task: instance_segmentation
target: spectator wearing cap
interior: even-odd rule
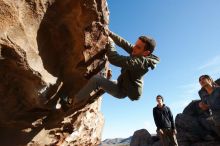
[[[157,128],[157,132],[160,138],[161,142],[163,146],[178,146],[177,140],[176,137],[177,132],[175,126],[172,113],[169,107],[164,104],[164,100],[162,96],[160,95],[156,96],[157,106],[153,108],[153,115],[155,123]]]

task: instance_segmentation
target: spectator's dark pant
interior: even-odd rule
[[[212,111],[212,116],[211,116],[206,119],[209,125],[210,125],[210,129],[219,137],[220,137],[220,111],[214,111],[213,113]]]
[[[216,132],[219,137],[220,137],[220,111],[216,111],[214,112],[213,113],[213,118],[214,124],[216,128]]]
[[[177,135],[173,134],[173,130],[170,128],[163,128],[165,129],[161,129],[163,130],[163,134],[159,133],[161,134],[159,134],[161,142],[163,146],[178,146],[177,139],[176,140],[176,136]]]

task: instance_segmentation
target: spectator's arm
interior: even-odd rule
[[[156,109],[154,107],[153,111],[153,115],[155,124],[157,128],[157,132],[160,128],[160,126],[158,118],[156,113]]]
[[[171,122],[171,127],[174,131],[175,127],[174,120],[173,119],[173,115],[170,109],[171,108],[168,108],[169,118]]]

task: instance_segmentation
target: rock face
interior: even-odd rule
[[[60,123],[56,124],[54,124],[50,121],[56,120],[60,117],[64,117],[62,113],[52,113],[57,115],[52,118],[50,118],[50,120],[45,124],[43,129],[41,129],[38,133],[28,144],[33,145],[38,145],[42,146],[47,145],[58,145],[85,146],[95,146],[100,144],[102,129],[102,128],[104,124],[104,120],[102,114],[99,112],[100,108],[99,106],[101,102],[101,97],[100,99],[96,101],[92,104],[87,106],[82,109],[70,114],[63,119],[61,125]],[[58,117],[57,114],[61,114]]]
[[[130,146],[143,146],[148,145],[152,143],[151,138],[151,136],[149,132],[145,129],[140,129],[142,130],[135,131],[132,137],[131,141]]]
[[[156,135],[152,135],[145,129],[141,129],[136,131],[135,131],[131,139],[130,146],[159,146],[161,145],[159,139],[160,138]]]
[[[215,130],[214,123],[211,122],[210,117],[209,111],[204,112],[199,110],[198,105],[199,101],[201,100],[196,100],[192,102],[184,109],[183,113],[177,115],[175,120],[178,134],[177,135],[178,142],[180,146],[210,146],[208,145],[215,146],[220,146],[219,138],[216,134]]]
[[[63,93],[71,97],[85,85],[88,79],[101,70],[106,67],[105,48],[107,36],[100,25],[108,25],[108,18],[109,14],[106,1],[104,0],[39,0],[0,0],[0,83],[0,138],[1,144],[5,146],[24,145],[32,144],[35,145],[69,145],[99,145],[103,122],[103,116],[99,113],[101,101],[100,99],[77,111],[71,110],[66,113],[60,111],[48,109],[48,105],[55,106],[53,100],[58,97],[58,93]]]
[[[161,146],[161,144],[158,136],[156,135],[152,135],[145,129],[142,129],[138,130],[134,132],[133,136],[132,136],[128,138],[122,139],[124,138],[107,139],[102,142],[101,145],[102,146]]]

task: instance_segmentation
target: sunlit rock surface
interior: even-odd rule
[[[106,1],[104,0],[8,0],[0,0],[0,99],[0,141],[3,146],[34,145],[86,145],[97,146],[100,142],[102,128],[104,121],[102,114],[100,112],[101,98],[81,109],[65,112],[51,109],[55,103],[51,101],[57,97],[57,93],[64,93],[74,99],[74,94],[84,86],[89,78],[106,68],[105,47],[107,36],[100,25],[108,25],[108,18],[109,14]],[[50,102],[50,107],[47,106]]]

